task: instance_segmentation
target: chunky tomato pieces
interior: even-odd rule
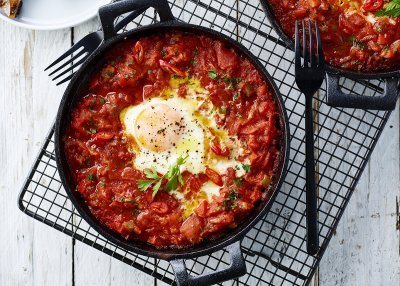
[[[203,36],[179,33],[155,35],[137,40],[128,40],[115,46],[106,56],[103,64],[92,76],[84,96],[78,103],[71,116],[71,122],[65,137],[65,152],[79,192],[83,197],[93,213],[101,222],[127,239],[139,239],[159,247],[186,246],[217,237],[242,222],[260,200],[270,198],[264,182],[266,178],[273,178],[280,161],[281,123],[269,85],[265,83],[250,62],[222,42]],[[224,175],[208,167],[201,174],[182,173],[183,184],[178,191],[184,193],[185,200],[192,200],[198,197],[204,184],[210,181],[221,187],[219,196],[214,196],[212,200],[199,200],[191,213],[185,215],[185,205],[174,195],[161,190],[155,193],[151,186],[145,191],[139,190],[137,182],[146,178],[145,172],[135,169],[132,163],[134,155],[127,140],[123,136],[123,129],[119,119],[120,111],[130,105],[135,105],[155,96],[168,86],[171,78],[187,75],[198,79],[209,92],[213,103],[225,115],[214,117],[218,125],[235,135],[248,146],[243,156],[251,162],[251,166],[245,166],[247,175],[237,178],[235,168],[229,168]],[[209,149],[217,156],[230,157],[231,150],[215,140]],[[178,96],[186,97],[186,85],[180,85]]]

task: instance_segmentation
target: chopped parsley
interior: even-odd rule
[[[88,180],[93,182],[93,180],[94,182],[97,178],[95,174],[89,173],[88,175],[87,173],[87,178]]]
[[[246,172],[250,172],[251,168],[251,165],[246,164],[242,164],[243,171],[244,169]]]
[[[85,131],[89,134],[96,134],[97,132],[98,131],[94,128],[90,128],[90,129]]]
[[[376,16],[398,17],[400,17],[400,0],[393,0],[388,3],[380,10],[375,13]]]
[[[353,38],[353,46],[357,46],[361,49],[365,49],[367,47],[365,43],[356,39],[357,38]]]
[[[235,100],[238,99],[239,96],[238,93],[234,93],[233,96],[234,101]]]
[[[101,97],[100,96],[99,101],[101,104],[105,104],[105,99]]]
[[[242,186],[243,184],[243,178],[236,178],[235,177],[234,182],[237,186]]]
[[[224,200],[223,205],[228,208],[233,209],[236,207],[239,196],[236,190],[231,190],[226,199]]]
[[[158,175],[158,174],[155,168],[153,168],[150,170],[144,170],[144,174],[146,175],[147,180],[145,179],[138,180],[137,183],[138,188],[142,191],[146,191],[151,185],[153,190],[152,197],[154,198],[156,194],[157,194],[161,187],[166,191],[169,192],[176,189],[179,185],[184,183],[180,170],[181,165],[185,163],[188,158],[188,154],[184,157],[180,156],[177,160],[175,164],[170,166],[168,172],[162,176]],[[165,186],[161,186],[164,179],[168,180]]]
[[[121,198],[121,202],[126,203],[130,203],[135,205],[139,205],[139,203],[137,201],[123,197]]]
[[[138,215],[140,212],[140,210],[138,209],[134,209],[136,210],[133,210],[131,214],[134,215]]]
[[[231,89],[233,89],[237,87],[239,83],[240,83],[244,80],[241,78],[230,78],[225,75],[224,78],[224,82],[228,84],[228,88]]]
[[[214,70],[210,70],[209,72],[208,70],[208,74],[210,78],[215,79],[218,77],[218,73]]]
[[[112,77],[115,73],[114,71],[110,69],[106,69],[104,72],[103,76],[107,78],[108,78]]]
[[[163,48],[161,51],[161,55],[163,58],[164,56],[165,58],[166,52]]]

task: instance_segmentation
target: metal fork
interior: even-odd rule
[[[300,90],[305,96],[305,114],[306,148],[306,212],[307,234],[307,252],[311,255],[315,255],[319,249],[318,221],[317,214],[317,201],[315,171],[314,147],[313,112],[313,96],[319,89],[325,77],[323,49],[317,23],[315,21],[315,33],[317,52],[317,56],[314,51],[314,36],[310,21],[308,19],[309,42],[307,47],[307,36],[305,22],[304,19],[301,23],[302,27],[302,49],[300,44],[298,22],[296,20],[295,33],[295,81]],[[301,55],[303,58],[303,65],[301,61]]]
[[[63,76],[67,74],[67,76],[56,83],[57,86],[63,83],[68,81],[72,78],[74,74],[73,70],[79,66],[88,58],[90,54],[94,52],[103,40],[103,31],[97,31],[87,35],[74,45],[66,52],[63,54],[47,67],[45,70],[46,71],[53,67],[64,60],[71,56],[68,60],[64,62],[49,74],[49,78],[50,77],[54,76],[51,81],[55,81],[59,79]],[[138,16],[144,12],[148,8],[141,8],[129,14],[118,22],[115,26],[115,30],[118,31],[122,29],[132,21]]]

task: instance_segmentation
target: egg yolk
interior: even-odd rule
[[[149,108],[142,110],[136,119],[135,125],[135,136],[140,145],[149,150],[157,152],[161,152],[172,149],[179,141],[185,129],[184,118],[179,112],[172,107],[165,104],[154,104]]]

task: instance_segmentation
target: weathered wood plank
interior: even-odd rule
[[[399,285],[400,273],[399,231],[396,227],[396,201],[400,196],[399,165],[399,107],[393,113],[365,171],[355,191],[342,219],[321,263],[319,277],[321,285]]]
[[[17,194],[21,187],[46,134],[54,119],[55,113],[54,107],[59,103],[61,89],[50,84],[42,68],[47,61],[69,46],[69,31],[47,32],[37,32],[25,30],[0,22],[0,74],[1,98],[0,110],[1,116],[0,135],[1,139],[0,162],[2,167],[0,173],[1,180],[0,205],[0,240],[4,246],[0,260],[0,285],[71,285],[71,239],[23,215],[16,206]]]

